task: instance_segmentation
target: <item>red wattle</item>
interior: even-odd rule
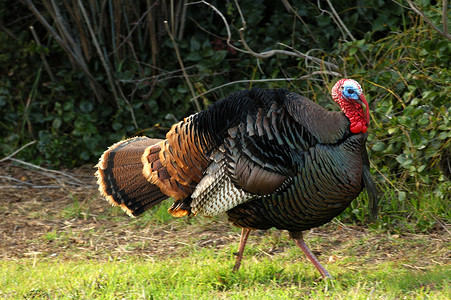
[[[362,132],[362,127],[363,127],[361,122],[357,122],[353,124],[351,124],[350,129],[352,133],[358,133]]]
[[[362,133],[366,133],[367,131],[367,126],[365,125],[361,122],[353,122],[355,123],[351,123],[350,130],[351,132],[355,134]]]

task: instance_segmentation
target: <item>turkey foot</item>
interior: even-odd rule
[[[239,248],[237,253],[234,253],[237,255],[236,260],[236,262],[233,269],[233,272],[235,272],[240,268],[241,262],[243,255],[245,246],[249,235],[251,231],[251,229],[246,228],[242,228],[241,236],[240,239]]]
[[[324,268],[311,251],[305,243],[303,238],[302,231],[290,231],[289,234],[291,238],[293,238],[296,244],[305,254],[321,274],[324,278],[332,279],[332,277],[328,271]]]

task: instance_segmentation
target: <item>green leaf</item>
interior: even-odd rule
[[[188,54],[184,59],[187,61],[196,61],[194,62],[201,61],[203,59],[201,55],[197,52],[192,52]]]
[[[386,149],[386,147],[385,143],[384,143],[380,141],[377,142],[373,145],[371,149],[374,151],[378,152],[382,151]]]
[[[402,191],[399,191],[398,194],[398,200],[402,202],[403,201],[406,199],[406,192]]]
[[[413,145],[418,146],[421,142],[421,137],[420,132],[416,129],[411,129],[410,134],[410,135]]]
[[[425,125],[429,123],[429,116],[425,114],[418,120],[418,124],[423,125]]]
[[[190,51],[192,52],[197,51],[199,50],[201,45],[200,44],[199,40],[197,38],[193,37],[192,39],[191,37],[190,44]]]
[[[442,132],[438,135],[438,139],[443,140],[448,139],[446,138],[451,138],[451,131],[447,132]]]
[[[63,106],[63,110],[66,111],[73,111],[74,103],[73,101],[68,101],[64,102]]]
[[[421,166],[417,168],[417,170],[418,172],[422,172],[426,167],[426,165],[421,165]]]
[[[94,108],[92,103],[88,101],[85,101],[81,102],[79,107],[81,112],[86,114],[91,112],[93,109]]]
[[[89,160],[90,156],[90,155],[87,151],[83,151],[80,155],[80,157],[81,159],[86,161]]]
[[[396,161],[401,164],[405,162],[406,158],[404,154],[401,154],[396,157]]]
[[[59,129],[61,127],[62,123],[62,122],[61,118],[58,117],[54,119],[52,123],[52,127],[55,129]]]
[[[211,60],[212,60],[213,64],[216,65],[223,61],[227,54],[227,51],[225,50],[220,50],[215,52]]]
[[[189,88],[185,85],[183,84],[181,84],[177,86],[177,91],[178,93],[183,94],[189,92]]]
[[[322,15],[316,18],[317,22],[319,27],[324,27],[331,23],[331,17],[329,15],[323,14],[325,15]]]
[[[122,128],[122,124],[119,122],[115,121],[114,123],[113,121],[112,128],[116,131],[117,131],[121,129]]]

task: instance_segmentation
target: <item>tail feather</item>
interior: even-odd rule
[[[152,139],[145,137],[138,137],[122,141],[111,146],[101,157],[97,166],[98,169],[96,173],[100,193],[113,205],[120,207],[131,216],[138,216],[146,210],[155,205],[168,198],[157,186],[149,182],[143,174],[143,167],[142,156],[146,149],[161,141],[157,139]]]

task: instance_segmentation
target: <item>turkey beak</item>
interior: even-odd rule
[[[366,103],[365,99],[363,95],[362,95],[358,97],[360,98],[355,100],[357,101],[356,102],[360,104],[365,112],[367,109],[367,105],[364,103]],[[363,101],[362,99],[363,97]]]
[[[361,104],[363,110],[365,111],[366,115],[367,124],[369,124],[369,118],[370,120],[369,111],[369,106],[367,101],[363,93],[362,92],[359,96],[359,99],[356,100],[357,103]]]

